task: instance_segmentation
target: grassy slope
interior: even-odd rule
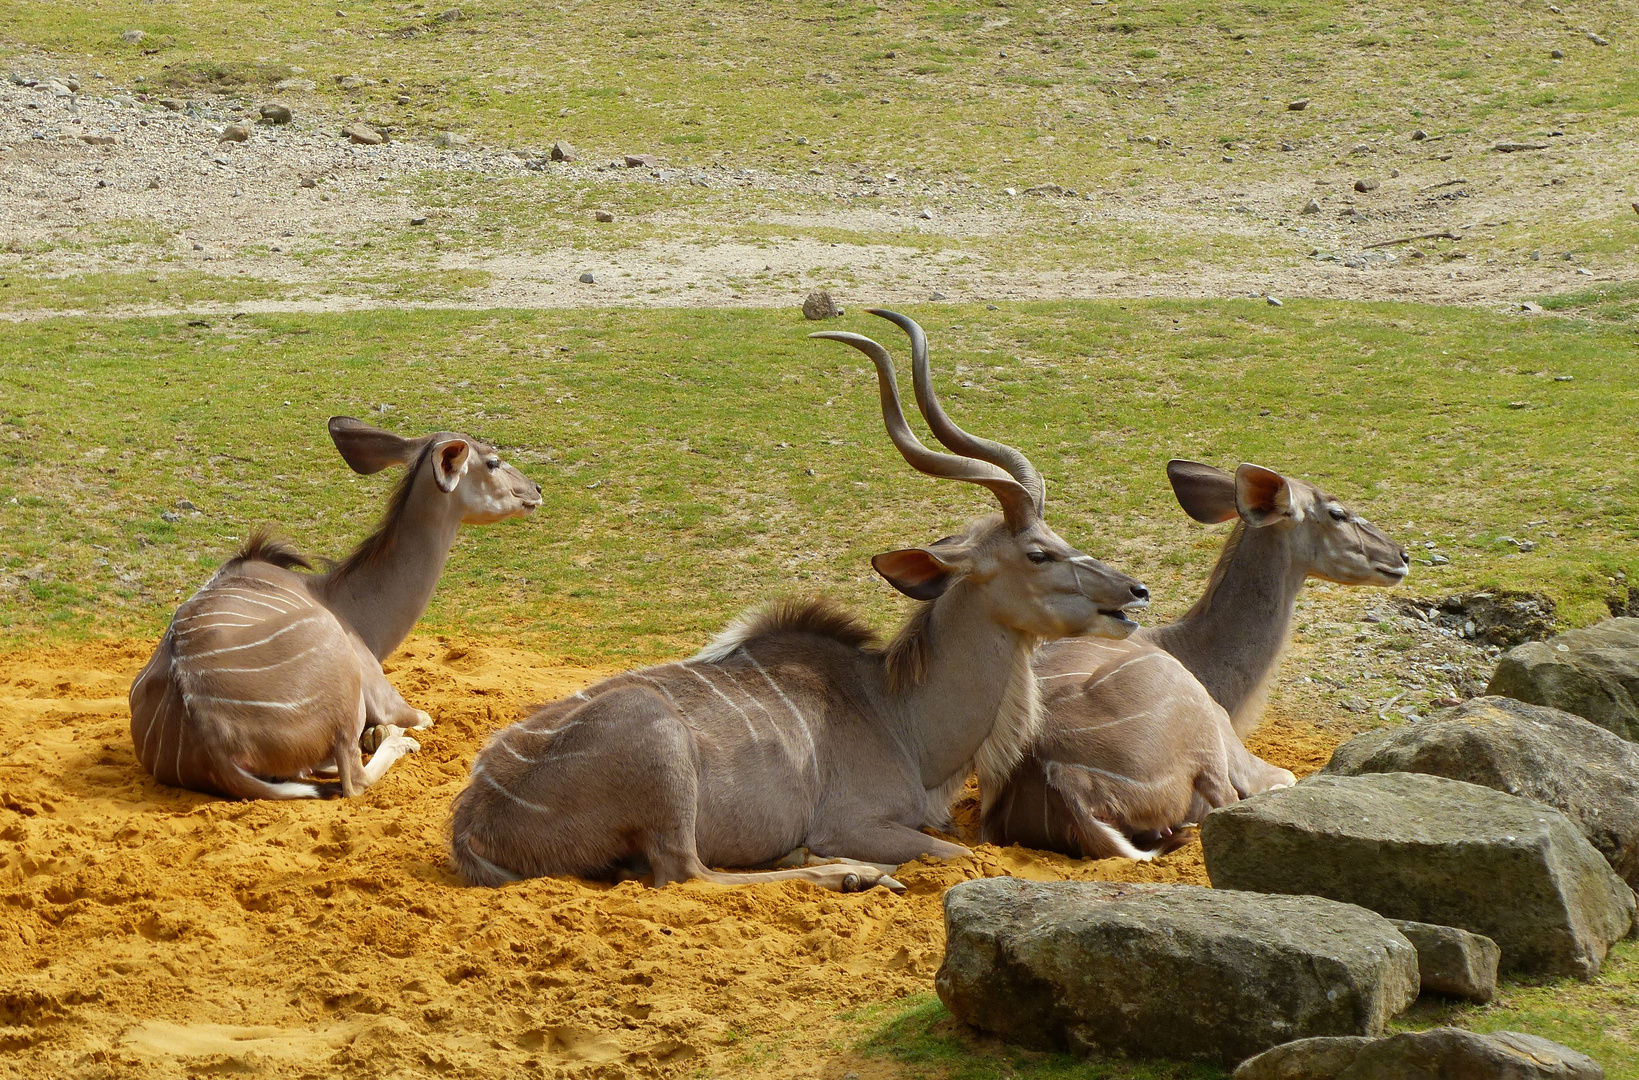
[[[0,485],[0,563],[9,572],[0,607],[7,634],[157,633],[172,609],[255,524],[274,521],[313,553],[339,555],[380,507],[392,477],[353,478],[323,435],[326,416],[350,412],[414,434],[439,424],[496,439],[547,491],[536,519],[466,533],[427,621],[437,628],[505,632],[575,657],[649,658],[691,648],[741,606],[772,591],[833,590],[885,619],[903,605],[867,572],[870,553],[938,537],[987,504],[981,492],[912,476],[882,436],[868,363],[840,345],[804,341],[800,316],[756,311],[426,312],[242,317],[194,327],[181,320],[60,320],[15,326],[0,343],[0,446],[10,465]],[[1051,520],[1069,539],[1149,580],[1167,612],[1186,605],[1219,539],[1194,530],[1172,504],[1160,467],[1173,454],[1226,465],[1249,459],[1291,469],[1328,487],[1427,555],[1430,540],[1451,565],[1418,567],[1410,587],[1419,595],[1491,584],[1548,590],[1574,624],[1599,618],[1618,571],[1639,580],[1639,475],[1634,427],[1639,388],[1624,372],[1636,346],[1622,325],[1389,305],[1180,301],[1027,305],[995,311],[949,307],[923,311],[952,411],[975,428],[1021,444],[1051,479]],[[892,327],[862,314],[844,323],[892,342]],[[199,508],[165,522],[178,498]],[[1538,543],[1524,555],[1502,536]]]
[[[492,145],[540,149],[565,138],[592,160],[650,150],[675,167],[725,166],[800,178],[808,171],[950,182],[926,201],[962,212],[1009,187],[1055,182],[1124,209],[1111,220],[1087,219],[1080,201],[1037,200],[1024,211],[1031,225],[1010,235],[946,237],[911,220],[891,230],[853,223],[842,238],[958,251],[993,267],[1053,267],[1078,258],[1109,268],[1173,273],[1201,265],[1279,264],[1331,242],[1299,224],[1300,194],[1283,210],[1237,206],[1247,188],[1312,175],[1346,190],[1354,175],[1404,167],[1511,191],[1575,180],[1577,197],[1550,196],[1466,237],[1468,255],[1519,265],[1536,248],[1626,259],[1634,247],[1633,179],[1612,175],[1619,199],[1585,190],[1591,164],[1639,137],[1639,76],[1628,26],[1639,25],[1639,1],[1619,0],[1561,16],[1538,4],[1510,6],[1505,18],[1483,0],[1442,4],[1174,0],[1051,7],[996,3],[867,3],[560,5],[501,0],[464,4],[460,21],[438,21],[439,3],[239,3],[46,0],[0,8],[0,66],[76,71],[92,93],[118,85],[160,96],[282,98],[333,128],[360,118],[411,140],[457,130]],[[821,237],[814,211],[902,205],[864,185],[842,202],[787,190],[674,188],[644,183],[580,185],[537,173],[500,183],[444,173],[413,181],[442,239],[373,230],[374,259],[430,266],[440,253],[629,246],[653,239]],[[10,308],[190,302],[199,283],[130,281],[38,286],[30,278],[55,262],[20,252]],[[304,241],[294,246],[341,291],[379,296],[382,290],[349,277],[361,258]],[[320,289],[221,278],[211,283],[221,299],[323,295]],[[1540,136],[1563,130],[1576,151],[1499,158],[1491,142]],[[292,74],[317,82],[314,92],[270,90]],[[618,210],[617,226],[593,227],[587,208]],[[1419,126],[1450,141],[1414,145],[1406,139]],[[1383,155],[1348,156],[1359,142],[1383,142]],[[1582,31],[1583,21],[1612,40],[1598,47]],[[1190,220],[1176,220],[1180,190],[1188,193]],[[120,250],[147,259],[153,246],[131,243]],[[1176,209],[1145,214],[1158,195]],[[128,28],[146,32],[136,45],[119,37]],[[345,88],[336,80],[351,74],[370,82]]]
[[[1124,139],[1133,123],[1204,150],[1242,138],[1326,136],[1343,113],[1379,130],[1439,124],[1458,129],[1505,119],[1506,130],[1529,131],[1570,111],[1631,117],[1639,110],[1639,85],[1622,28],[1639,22],[1631,0],[1561,18],[1537,5],[1513,7],[1505,19],[1483,0],[1424,6],[1313,0],[1123,2],[1070,8],[998,3],[921,2],[879,6],[847,0],[776,7],[751,3],[544,6],[520,0],[462,3],[460,21],[437,20],[438,5],[355,0],[335,5],[276,0],[255,4],[50,1],[9,7],[0,17],[0,39],[28,43],[128,82],[140,74],[157,94],[222,87],[260,93],[300,66],[326,104],[409,134],[456,127],[516,146],[562,138],[588,146],[664,148],[675,161],[709,161],[720,152],[771,154],[793,168],[821,160],[859,160],[1020,177],[1020,163],[1041,165],[1040,178],[1084,185],[1114,176],[1136,154]],[[1616,40],[1602,49],[1579,32],[1579,18]],[[1315,99],[1309,112],[1287,113],[1284,103],[1299,96]],[[335,80],[355,74],[376,83],[343,90]],[[128,28],[146,31],[137,45],[119,38]],[[1561,66],[1547,56],[1556,45],[1570,54]],[[811,149],[793,144],[796,133],[814,137]]]

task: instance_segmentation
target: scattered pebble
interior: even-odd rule
[[[579,281],[584,284],[591,284],[595,283],[595,279],[593,273],[589,271],[582,273],[579,278]]]
[[[369,126],[362,124],[353,124],[342,128],[342,135],[355,144],[366,145],[380,145],[386,141],[385,136]]]
[[[1312,198],[1306,202],[1301,211],[1302,214],[1308,215],[1317,214],[1321,211],[1321,207],[1317,200]]]
[[[929,297],[930,302],[936,302],[948,299],[946,295],[941,292],[935,291]]]
[[[267,103],[260,107],[259,114],[263,122],[276,125],[283,125],[291,123],[293,119],[293,111],[288,107],[279,103]]]
[[[1420,129],[1416,129],[1410,137],[1412,141],[1416,142],[1425,141],[1429,137],[1425,130]]]
[[[451,8],[440,13],[435,17],[438,22],[447,23],[462,21],[465,17],[461,9],[457,8]]]
[[[428,219],[424,216],[417,216],[412,218],[410,222],[412,226],[418,226],[425,225]]]
[[[1268,306],[1275,307],[1283,307],[1283,301],[1272,295],[1265,295],[1265,299]]]
[[[138,44],[145,38],[145,32],[137,29],[132,29],[124,31],[120,36],[124,42],[131,44]]]
[[[1590,30],[1586,32],[1587,39],[1597,46],[1607,46],[1611,43],[1599,34]]]
[[[1553,59],[1563,59],[1565,55],[1562,49],[1555,48],[1550,51],[1550,57]]]
[[[97,146],[111,146],[115,145],[116,141],[114,137],[105,135],[99,135],[88,134],[79,136],[80,140],[90,145]]]
[[[552,161],[561,162],[575,162],[578,158],[578,154],[571,145],[563,141],[558,141],[553,144],[549,155]]]
[[[1289,101],[1286,108],[1290,111],[1302,111],[1306,109],[1311,101],[1305,98]]]
[[[450,132],[442,132],[435,139],[435,146],[440,149],[455,149],[469,146],[469,140],[464,136]]]
[[[231,124],[224,127],[219,137],[219,142],[244,142],[248,140],[251,132],[244,126],[239,124]]]
[[[1527,313],[1541,313],[1545,310],[1541,306],[1534,302],[1527,301],[1521,303],[1520,310]]]
[[[159,104],[167,110],[179,112],[184,110],[185,104],[183,101],[169,97],[160,99]]]
[[[1368,193],[1377,190],[1381,183],[1375,178],[1362,178],[1356,180],[1353,185],[1354,191],[1362,193]]]
[[[920,212],[920,218],[924,220],[933,220],[934,215],[931,210],[927,208],[923,208]]]
[[[631,155],[624,155],[624,164],[626,168],[654,167],[658,164],[656,156],[649,154],[643,154]]]
[[[594,211],[594,217],[597,222],[604,223],[612,223],[616,220],[613,212],[601,209]]]
[[[809,140],[805,137],[798,137],[795,141],[795,145],[802,146],[809,146]]]

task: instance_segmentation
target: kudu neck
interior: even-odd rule
[[[401,644],[424,612],[440,578],[461,523],[461,510],[456,499],[438,489],[429,466],[423,465],[402,511],[383,526],[386,531],[374,556],[356,562],[350,559],[326,576],[323,592],[327,605],[344,624],[355,630],[377,659],[383,659]]]
[[[999,718],[1004,702],[1017,693],[1015,670],[1022,665],[1030,687],[1035,686],[1028,664],[1036,640],[1003,626],[991,618],[978,587],[961,581],[937,601],[927,624],[929,655],[925,680],[901,692],[899,712],[925,788],[932,789],[950,783],[958,773],[964,773],[1006,718]]]
[[[1256,528],[1240,525],[1214,574],[1207,592],[1184,617],[1155,631],[1151,639],[1182,662],[1231,716],[1263,685],[1282,653],[1307,570],[1294,562],[1288,532],[1272,527]]]

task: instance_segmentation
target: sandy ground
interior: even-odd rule
[[[1634,250],[1564,259],[1550,243],[1527,250],[1495,239],[1503,228],[1625,220],[1631,144],[1569,128],[1540,153],[1494,154],[1487,134],[1454,135],[1426,143],[1344,132],[1291,150],[1244,147],[1248,172],[1212,182],[1182,182],[1168,175],[1171,149],[1156,148],[1155,168],[1123,189],[1031,195],[1023,180],[1013,194],[953,176],[884,176],[839,164],[797,173],[750,167],[632,169],[546,162],[538,148],[436,148],[424,141],[357,147],[338,137],[339,119],[302,113],[291,126],[253,125],[252,113],[225,99],[200,100],[185,114],[100,87],[71,95],[40,87],[0,86],[0,271],[25,266],[50,275],[193,271],[279,287],[278,298],[190,302],[181,308],[100,297],[96,310],[114,314],[365,309],[374,307],[793,306],[811,286],[830,286],[844,302],[915,303],[939,295],[955,302],[1131,296],[1275,296],[1492,305],[1634,276]],[[418,183],[436,189],[450,177],[502,180],[530,175],[533,168],[549,192],[622,192],[640,185],[706,189],[689,212],[655,211],[633,220],[652,231],[645,240],[586,233],[590,210],[567,210],[500,231],[479,228],[479,207],[459,202],[429,210],[417,202]],[[1221,255],[1183,266],[1103,265],[1064,251],[1122,250],[1131,235],[1237,245],[1257,255]],[[360,270],[389,277],[410,268],[435,271],[483,270],[489,283],[450,295],[383,295],[354,279]],[[1377,242],[1447,230],[1470,241],[1440,255]],[[359,237],[406,229],[417,216],[428,217],[413,247],[359,251]],[[721,236],[742,225],[790,228],[792,236],[760,244]],[[110,243],[135,222],[161,226],[167,238],[153,243]],[[227,121],[251,124],[245,144],[217,141]],[[1362,174],[1384,178],[1378,191],[1356,195],[1350,185]],[[38,318],[63,312],[12,306],[1,318]],[[1041,236],[1051,241],[1039,255],[1012,241]],[[1312,197],[1318,213],[1299,212]]]
[[[159,787],[134,762],[125,692],[152,642],[96,642],[0,656],[0,1005],[0,1077],[174,1077],[224,1073],[264,1076],[668,1076],[692,1073],[839,1078],[849,1069],[880,1076],[887,1064],[848,1049],[869,1023],[846,1010],[929,990],[943,951],[941,891],[959,880],[1008,873],[1031,878],[1206,882],[1198,845],[1145,866],[1117,860],[1085,863],[1014,848],[981,847],[972,858],[902,868],[909,892],[838,896],[798,883],[731,888],[694,884],[651,890],[635,882],[607,888],[554,878],[489,891],[461,887],[449,872],[442,842],[447,808],[485,736],[525,706],[581,688],[605,672],[555,666],[500,643],[414,637],[386,666],[407,699],[436,717],[422,747],[358,800],[235,804]],[[1321,766],[1342,734],[1275,716],[1254,741],[1254,749],[1302,774]]]

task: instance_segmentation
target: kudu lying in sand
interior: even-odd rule
[[[982,835],[988,842],[1021,844],[1089,857],[1143,858],[1180,846],[1192,837],[1179,827],[1199,820],[1207,811],[1263,790],[1294,783],[1292,774],[1252,756],[1240,739],[1256,725],[1265,687],[1274,675],[1303,582],[1311,576],[1344,584],[1393,586],[1408,572],[1404,550],[1312,484],[1245,463],[1232,475],[1199,463],[1174,459],[1168,466],[1169,479],[1184,510],[1201,523],[1238,519],[1200,600],[1179,621],[1143,631],[1120,643],[1081,639],[1048,643],[1036,654],[1045,718],[1037,738],[1005,785],[983,798]]]
[[[341,795],[353,796],[378,780],[399,757],[420,747],[401,729],[428,727],[432,718],[409,706],[385,678],[380,663],[406,637],[430,599],[461,524],[485,524],[530,513],[540,502],[540,489],[478,439],[445,432],[410,440],[343,416],[330,419],[329,433],[345,461],[362,475],[400,464],[407,470],[378,529],[327,574],[300,574],[310,563],[263,532],[254,537],[177,611],[159,646],[131,687],[132,735],[141,765],[164,784],[241,799],[317,798],[325,790],[305,778],[334,773]],[[371,762],[363,765],[359,742],[366,725],[380,728]]]
[[[1042,478],[1019,451],[968,436],[959,455],[931,452],[912,435],[901,412],[892,361],[883,346],[856,334],[828,332],[811,336],[844,342],[866,354],[876,365],[882,413],[891,440],[910,465],[927,475],[981,484],[995,494],[1003,510],[929,546],[878,554],[872,566],[898,590],[924,603],[885,648],[854,618],[822,602],[779,602],[739,617],[692,659],[620,675],[539,711],[498,733],[474,761],[471,781],[453,803],[451,834],[452,861],[468,882],[491,886],[523,877],[561,874],[603,878],[652,873],[655,885],[697,877],[724,884],[800,880],[843,891],[897,882],[887,875],[895,866],[925,854],[952,857],[968,850],[919,831],[947,824],[950,802],[975,763],[982,777],[1000,781],[1037,724],[1037,694],[1029,659],[1039,641],[1085,632],[1122,638],[1135,627],[1126,614],[1148,604],[1144,586],[1069,546],[1044,523]],[[797,847],[843,863],[725,874],[708,867],[765,867]],[[902,316],[878,312],[902,326],[915,326]]]

